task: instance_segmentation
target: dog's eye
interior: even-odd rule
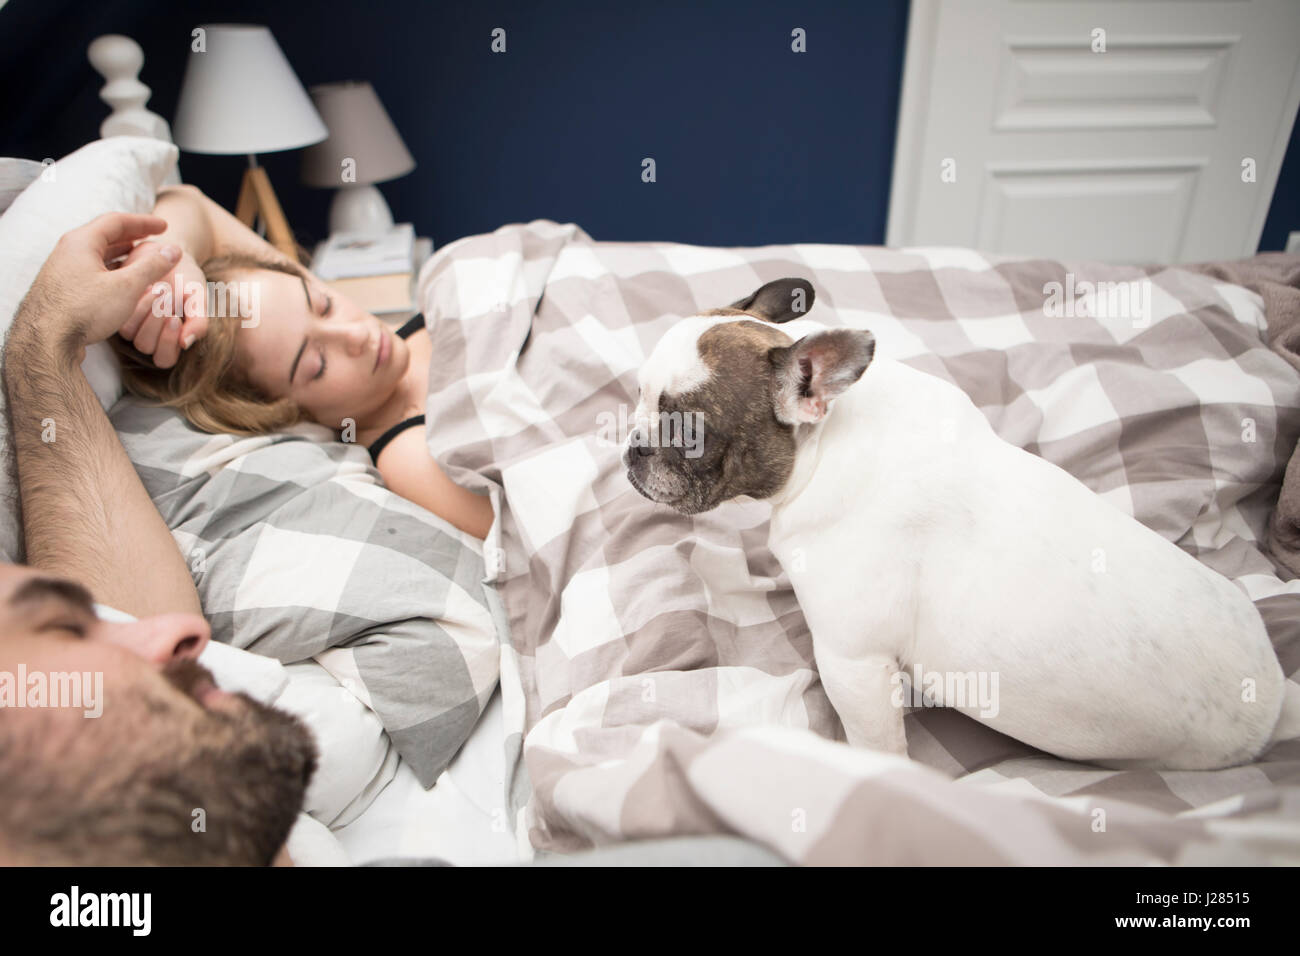
[[[689,452],[688,459],[695,468],[710,468],[715,466],[725,451],[726,443],[714,435],[703,440],[700,445]]]

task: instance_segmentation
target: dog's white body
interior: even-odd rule
[[[948,383],[879,355],[818,424],[799,426],[794,472],[772,501],[771,548],[789,574],[810,627],[820,676],[853,744],[906,752],[897,671],[996,675],[996,716],[979,717],[984,706],[968,701],[962,710],[1005,734],[1062,757],[1125,766],[1197,769],[1248,762],[1267,746],[1281,710],[1284,678],[1257,610],[1233,584],[1102,499],[1063,470],[1000,439],[964,393]]]

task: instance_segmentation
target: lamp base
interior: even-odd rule
[[[245,172],[236,206],[235,217],[251,229],[259,215],[266,226],[267,238],[275,248],[293,260],[299,262],[297,245],[264,168],[259,166],[250,166]]]
[[[373,185],[348,186],[337,189],[331,204],[329,216],[329,227],[332,234],[346,232],[379,235],[385,234],[393,228],[394,222],[390,209],[381,192]]]

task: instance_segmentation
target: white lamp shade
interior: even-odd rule
[[[329,130],[329,138],[303,151],[301,173],[304,184],[324,188],[338,188],[355,184],[359,186],[387,181],[407,174],[415,168],[415,162],[371,85],[366,82],[341,82],[313,86],[309,92],[313,101]]]
[[[190,51],[172,130],[175,143],[185,151],[204,154],[255,154],[298,148],[325,140],[328,130],[268,28],[250,25],[204,25],[204,51]]]

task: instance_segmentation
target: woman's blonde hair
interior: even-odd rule
[[[182,351],[171,369],[156,368],[151,357],[140,352],[130,343],[115,334],[110,341],[121,363],[123,381],[127,391],[139,398],[177,409],[194,426],[206,432],[260,435],[276,431],[302,420],[302,411],[289,399],[268,399],[250,382],[236,360],[236,340],[241,317],[209,317],[208,331],[190,349]],[[234,273],[261,270],[273,271],[300,277],[301,270],[286,262],[243,255],[225,255],[200,264],[207,281],[230,282]]]

